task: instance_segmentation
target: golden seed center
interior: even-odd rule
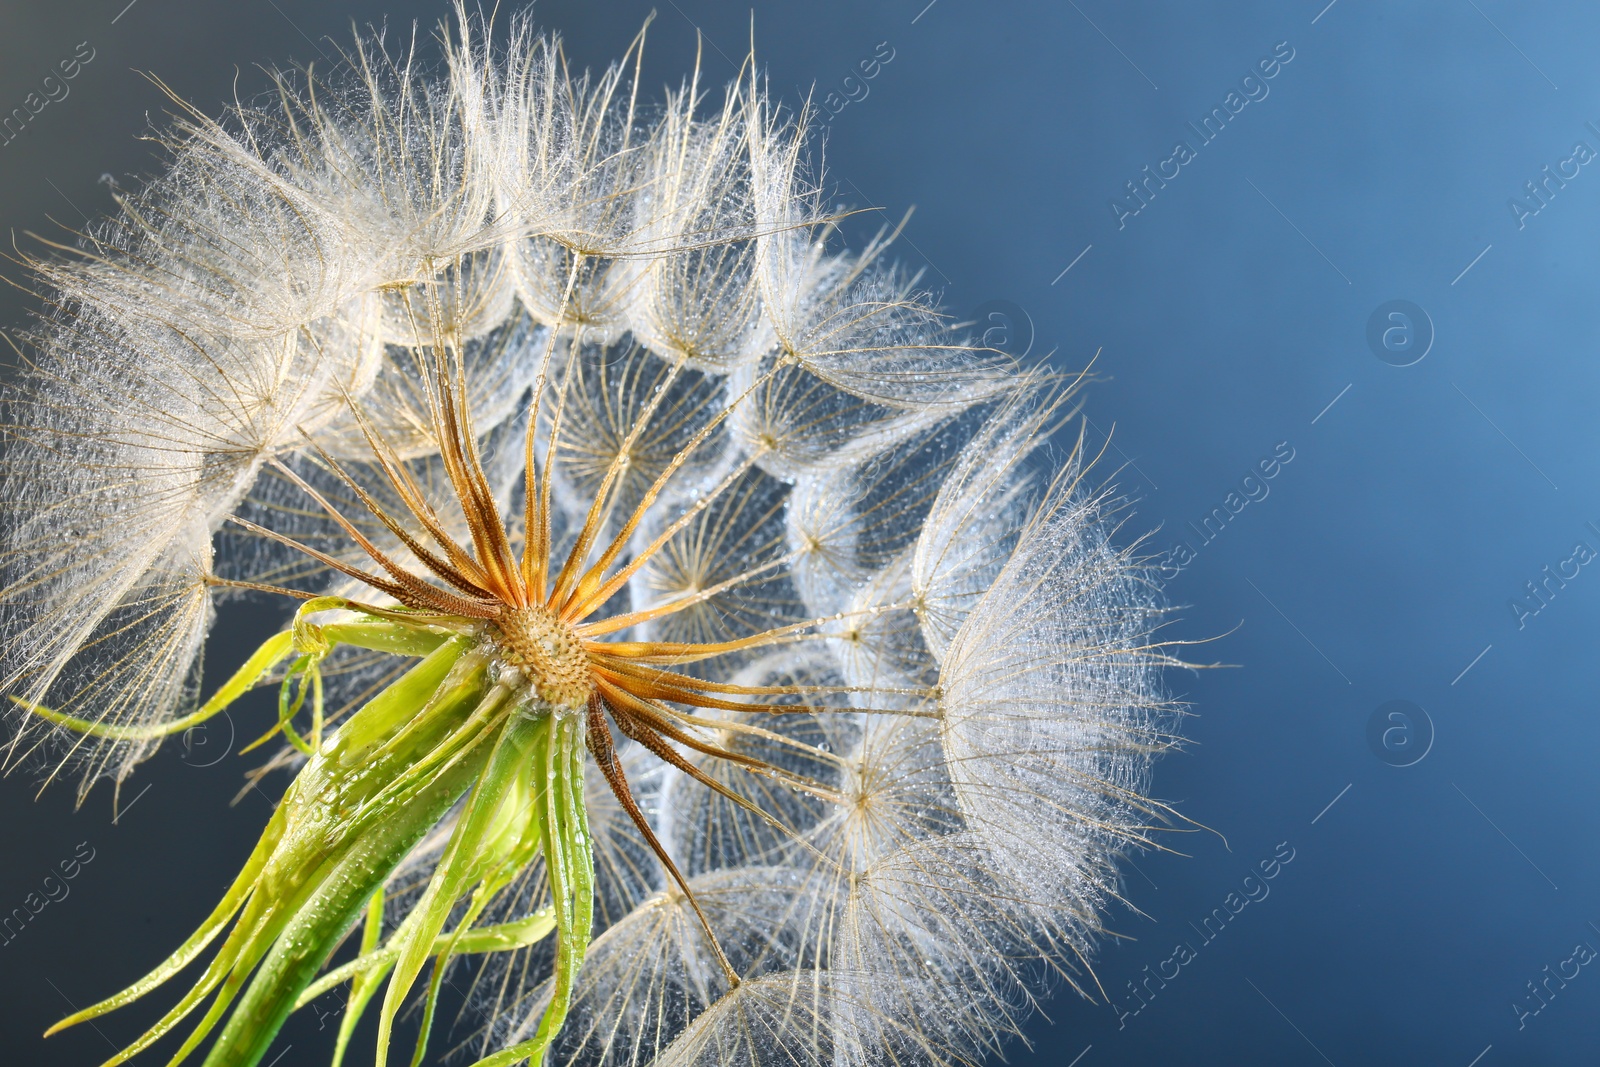
[[[536,695],[547,703],[574,709],[584,707],[593,691],[588,659],[576,634],[553,613],[541,606],[507,610],[495,621],[496,639],[503,660],[522,671]]]

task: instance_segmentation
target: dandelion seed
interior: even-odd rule
[[[971,343],[885,255],[892,233],[843,251],[807,165],[807,115],[781,112],[749,69],[715,101],[695,76],[655,107],[635,91],[643,33],[623,61],[595,77],[570,72],[559,45],[518,18],[501,45],[459,6],[441,72],[424,71],[414,42],[361,41],[330,76],[310,69],[276,75],[274,99],[216,121],[188,110],[166,136],[169,169],[63,254],[35,264],[47,312],[24,339],[25,376],[8,398],[1,491],[0,685],[16,707],[8,757],[120,785],[163,738],[205,721],[257,686],[277,686],[277,714],[259,726],[284,747],[255,772],[294,776],[249,860],[201,928],[141,981],[56,1025],[86,1021],[158,991],[192,963],[200,973],[160,1020],[108,1063],[124,1062],[173,1032],[209,1065],[257,1065],[289,1013],[336,987],[349,992],[331,1057],[338,1067],[364,1014],[377,1014],[376,1063],[439,1052],[433,1014],[448,970],[474,960],[475,1064],[967,1062],[997,1050],[1022,1020],[1029,962],[1046,962],[1092,993],[1088,963],[1123,852],[1146,846],[1165,809],[1144,797],[1151,758],[1169,744],[1160,608],[1080,446],[1052,467],[1046,443],[1069,419],[1074,383]],[[290,623],[201,703],[201,653],[219,597],[298,602]],[[392,1050],[395,1019],[408,1002],[421,1005],[416,1048]]]

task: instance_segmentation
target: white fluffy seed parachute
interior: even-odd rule
[[[974,344],[885,253],[891,233],[852,253],[836,239],[806,118],[773,104],[752,67],[716,92],[692,78],[654,104],[638,95],[639,39],[624,61],[596,76],[570,71],[559,45],[519,17],[501,37],[459,8],[438,70],[378,37],[354,45],[335,70],[276,74],[273,93],[215,120],[185,107],[161,136],[168,167],[73,245],[32,263],[47,310],[19,339],[0,459],[0,692],[12,698],[8,759],[120,784],[159,743],[261,683],[278,683],[282,751],[266,765],[297,775],[255,858],[206,927],[149,978],[75,1020],[154,990],[234,924],[195,990],[121,1058],[141,1051],[215,993],[187,1052],[243,997],[205,1062],[256,1063],[287,1011],[350,981],[347,1031],[390,974],[380,1034],[430,959],[423,1042],[443,968],[472,957],[473,1053],[484,1063],[792,1065],[977,1062],[1018,1030],[1036,981],[1054,972],[1093,996],[1090,957],[1126,851],[1145,848],[1170,813],[1146,796],[1151,760],[1175,742],[1160,598],[1133,545],[1116,545],[1125,508],[1088,482],[1089,456],[1049,444],[1073,420],[1076,382]],[[292,625],[203,703],[201,656],[219,597],[272,607],[286,596],[304,602]],[[350,963],[326,963],[347,937],[361,943]]]

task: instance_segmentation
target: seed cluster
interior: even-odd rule
[[[540,701],[558,708],[572,710],[583,708],[594,691],[587,658],[577,635],[548,608],[537,605],[525,608],[508,609],[493,622],[495,644],[502,659],[522,672]]]

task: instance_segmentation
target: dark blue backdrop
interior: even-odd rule
[[[1206,827],[1132,867],[1097,971],[1110,1005],[1057,994],[1010,1058],[1026,1064],[1560,1064],[1593,1062],[1600,1029],[1600,924],[1594,638],[1600,620],[1600,457],[1597,349],[1600,209],[1600,17],[1589,4],[1490,0],[1410,4],[1361,2],[981,4],[966,0],[754,5],[756,44],[775,88],[794,101],[811,89],[830,112],[827,156],[840,201],[914,215],[900,251],[963,313],[983,312],[997,342],[1048,352],[1070,369],[1100,353],[1087,409],[1138,508],[1130,529],[1156,528],[1185,638],[1219,637],[1193,658],[1236,665],[1172,678],[1193,709],[1187,750],[1159,765],[1155,790]],[[242,766],[212,748],[170,749],[134,780],[114,826],[107,792],[73,814],[68,789],[44,794],[16,775],[0,784],[0,911],[16,905],[62,862],[76,865],[69,892],[0,950],[0,1043],[8,1063],[85,1064],[132,1034],[135,1018],[39,1042],[44,1022],[134,977],[190,930],[242,859],[269,807],[254,794],[228,809]],[[0,111],[9,111],[84,41],[94,56],[16,141],[0,148],[0,225],[20,237],[110,207],[100,176],[142,170],[148,157],[133,137],[160,98],[134,70],[152,71],[204,109],[263,85],[255,62],[315,59],[355,21],[437,19],[440,3],[154,0],[42,4],[0,3]],[[665,0],[650,33],[649,82],[677,81],[703,31],[710,75],[731,78],[751,34],[745,2]],[[624,49],[650,4],[551,2],[537,9],[579,62],[600,65]],[[285,1032],[286,1064],[320,1062],[318,1020],[306,1017]],[[272,622],[233,614],[220,632],[235,656]],[[1,322],[15,323],[25,302],[6,295]]]

